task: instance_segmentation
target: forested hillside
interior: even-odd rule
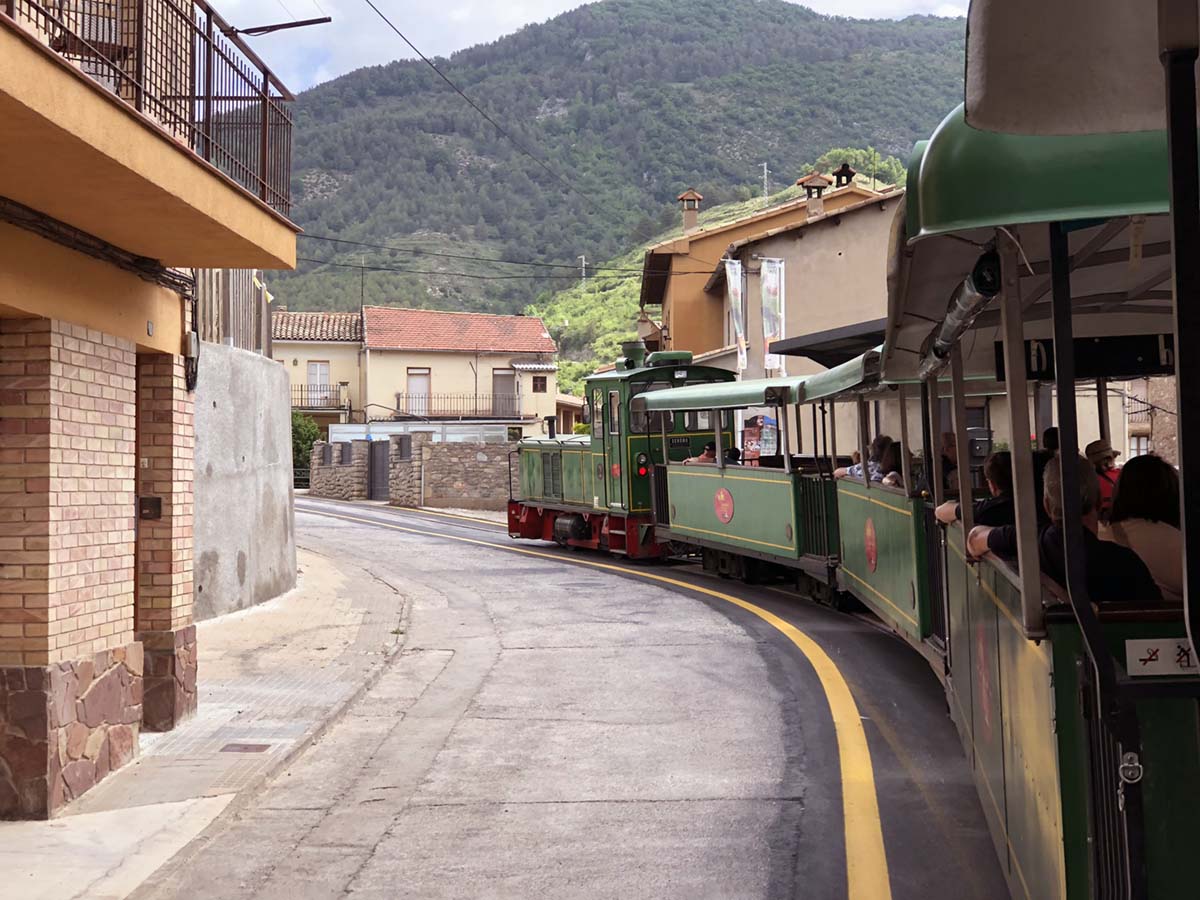
[[[507,312],[522,309],[548,290],[573,285],[580,254],[592,261],[618,258],[678,222],[674,196],[690,185],[705,194],[707,206],[761,194],[761,163],[767,162],[775,191],[791,183],[830,147],[870,146],[903,157],[961,97],[963,22],[917,16],[901,21],[863,21],[826,17],[782,0],[604,0],[438,62],[445,72],[541,160],[572,183],[571,191],[503,137],[422,64],[410,61],[363,69],[303,93],[296,106],[295,217],[308,233],[403,248],[393,252],[301,238],[300,257],[343,263],[343,268],[303,262],[296,273],[272,277],[272,290],[291,308],[355,308],[363,294],[368,302]],[[536,268],[429,254],[555,263],[565,268]]]

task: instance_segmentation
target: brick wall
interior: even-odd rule
[[[332,462],[327,465],[323,462],[326,442],[318,441],[314,443],[310,458],[310,496],[341,500],[366,500],[368,496],[368,485],[370,441],[356,440],[351,443],[351,454],[349,463],[341,463],[341,444],[332,444]]]
[[[135,350],[131,343],[79,326],[45,320],[0,320],[0,489],[5,496],[0,508],[0,664],[39,665],[83,656],[133,641],[133,546],[134,532]]]
[[[411,460],[400,459],[393,441],[390,479],[391,503],[398,506],[418,506],[476,509],[504,509],[509,496],[509,453],[516,449],[517,443],[432,443],[428,435],[416,434],[413,438]]]

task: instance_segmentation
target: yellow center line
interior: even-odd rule
[[[521,547],[498,545],[488,541],[426,531],[365,518],[304,510],[313,514],[420,535],[432,536],[502,551],[589,567],[670,585],[727,602],[757,616],[787,637],[806,658],[816,673],[829,705],[835,728],[841,776],[848,889],[849,900],[888,900],[892,897],[872,760],[859,710],[848,685],[833,659],[812,639],[797,627],[767,610],[733,595],[666,576],[586,559],[566,559],[556,554]]]

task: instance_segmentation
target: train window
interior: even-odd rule
[[[612,390],[609,394],[609,433],[615,435],[620,435],[620,393]]]
[[[632,434],[660,433],[664,430],[673,430],[673,417],[671,413],[664,411],[657,411],[649,412],[644,409],[644,400],[640,400],[637,395],[663,390],[670,389],[673,385],[661,382],[652,382],[646,384],[633,386],[631,391],[634,395],[630,403],[630,428]]]
[[[690,432],[704,432],[713,430],[713,424],[710,410],[695,410],[685,413],[684,420],[684,428]],[[733,417],[731,410],[722,410],[722,428],[727,431],[732,430]]]

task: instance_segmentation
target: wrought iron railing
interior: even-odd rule
[[[337,384],[333,385],[325,384],[292,385],[291,403],[292,407],[298,409],[342,409],[348,405],[347,386]]]
[[[395,398],[395,409],[397,417],[440,418],[496,418],[509,419],[526,417],[521,408],[521,396],[517,394],[431,393],[396,393]]]
[[[204,0],[0,0],[0,11],[100,85],[158,125],[279,213],[289,216],[292,145],[292,119],[287,105],[294,97]]]
[[[1134,396],[1128,396],[1126,402],[1126,406],[1129,424],[1151,424],[1151,413],[1153,406],[1145,400]]]

